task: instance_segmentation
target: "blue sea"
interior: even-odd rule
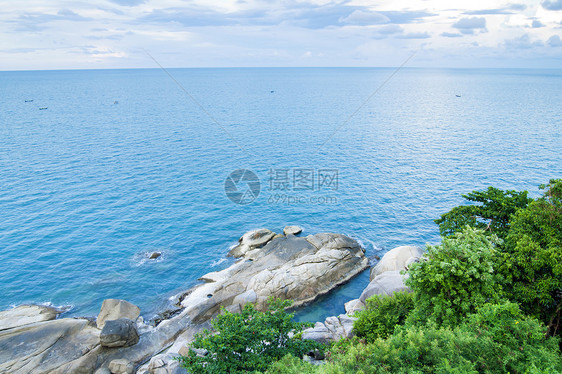
[[[305,235],[321,232],[344,233],[362,242],[369,256],[379,255],[396,246],[436,244],[440,241],[434,219],[463,201],[461,194],[490,186],[527,191],[539,197],[538,185],[562,174],[562,70],[443,70],[404,68],[385,83],[395,69],[375,68],[244,68],[238,69],[169,69],[170,77],[161,69],[0,72],[0,309],[24,303],[46,303],[69,307],[68,316],[94,316],[105,298],[123,298],[138,305],[146,319],[167,304],[169,296],[195,285],[199,276],[229,266],[228,251],[246,231],[264,227],[279,232],[288,224],[302,225]],[[343,303],[358,296],[369,280],[367,271],[298,315],[303,320],[317,320],[343,311]],[[249,170],[260,181],[243,179],[226,195],[225,180],[238,169]],[[149,261],[146,256],[155,251],[163,253],[159,259]]]

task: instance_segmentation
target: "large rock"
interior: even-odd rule
[[[370,276],[371,281],[377,276],[387,271],[406,270],[408,265],[419,260],[423,256],[423,251],[421,248],[414,246],[399,246],[386,253],[376,266],[371,269]]]
[[[106,321],[100,335],[100,342],[102,346],[114,348],[115,347],[127,347],[135,344],[139,341],[139,337],[135,322],[126,318],[122,318],[120,319]]]
[[[362,303],[366,304],[366,299],[374,295],[387,295],[391,296],[394,292],[407,291],[411,290],[404,284],[404,280],[407,276],[407,274],[403,275],[400,271],[387,271],[375,277],[375,279],[371,281],[367,287],[362,293],[359,299]]]
[[[347,315],[353,316],[356,312],[360,311],[365,309],[365,305],[361,300],[357,299],[353,299],[346,303],[344,305],[345,310]]]
[[[302,339],[307,340],[313,340],[321,343],[328,344],[334,341],[338,341],[343,338],[349,339],[354,336],[353,324],[356,319],[347,315],[343,314],[342,315],[329,317],[323,322],[317,322],[314,327],[303,330]]]
[[[140,309],[135,305],[124,300],[114,299],[107,299],[103,301],[101,309],[96,321],[98,329],[103,329],[103,328],[107,320],[114,320],[122,318],[127,318],[134,321],[139,317],[140,313]]]
[[[75,364],[99,345],[99,331],[90,321],[83,319],[74,319],[67,318],[63,319],[35,323],[6,330],[0,332],[0,373],[20,374],[65,373],[92,373],[95,368],[95,361],[83,360],[79,365]],[[65,365],[68,371],[64,370]]]
[[[134,371],[134,364],[129,361],[125,359],[115,359],[117,360],[112,360],[109,364],[109,369],[112,374],[132,374]]]
[[[228,254],[234,257],[242,257],[247,253],[257,248],[261,248],[268,242],[277,234],[267,229],[259,229],[257,230],[250,231],[243,235],[239,240],[239,245],[233,248]]]
[[[232,266],[224,270],[207,274],[201,278],[207,282],[194,289],[183,299],[182,305],[190,311],[190,315],[194,321],[205,320],[218,313],[221,306],[228,308],[234,304],[239,304],[241,308],[245,302],[256,302],[258,310],[264,308],[270,296],[293,300],[295,306],[309,302],[347,281],[360,272],[368,267],[368,259],[364,256],[364,251],[355,240],[343,235],[324,233],[301,238],[290,235],[272,238],[262,247],[258,247],[242,252],[241,259]],[[242,244],[246,237],[253,237],[253,231],[243,236]],[[272,236],[269,234],[264,232],[264,236]]]
[[[15,308],[0,312],[0,330],[10,329],[38,322],[47,321],[56,319],[57,315],[62,312],[52,307],[37,305],[23,305]]]

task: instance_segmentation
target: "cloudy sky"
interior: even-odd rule
[[[156,67],[147,52],[166,67],[283,66],[398,66],[415,51],[409,66],[436,67],[515,67],[562,68],[562,0],[507,0],[398,0],[394,1],[370,0],[335,1],[325,0],[104,0],[80,1],[52,0],[0,0],[0,70],[99,68],[131,68]]]

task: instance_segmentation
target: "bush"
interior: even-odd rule
[[[550,180],[549,185],[542,185],[541,188],[546,190],[543,197],[533,202],[525,209],[518,212],[512,219],[511,227],[507,239],[502,270],[507,279],[506,288],[510,299],[521,304],[524,311],[540,319],[549,326],[550,335],[557,335],[562,329],[561,312],[562,298],[562,180]]]
[[[382,295],[375,295],[367,300],[366,309],[357,313],[358,320],[354,324],[354,329],[359,337],[364,338],[367,342],[371,342],[379,338],[386,338],[394,332],[395,326],[399,325],[403,325],[408,315],[414,307],[413,294],[405,292],[396,292],[392,296]]]
[[[322,374],[367,373],[377,374],[390,373],[424,373],[433,374],[466,373],[482,374],[503,373],[519,374],[528,373],[559,373],[562,369],[562,364],[556,338],[545,338],[545,326],[535,319],[523,315],[516,304],[512,303],[487,304],[479,308],[477,312],[469,315],[464,323],[455,327],[440,327],[433,322],[417,326],[398,326],[393,335],[386,339],[377,339],[372,343],[364,344],[358,339],[338,343],[332,349],[331,356],[327,364],[314,369],[314,373]],[[294,361],[291,370],[283,371],[282,367],[273,373],[296,373],[298,368],[309,374],[312,366]]]
[[[309,363],[305,362],[301,359],[293,356],[294,355],[288,355],[279,360],[272,364],[267,371],[267,374],[312,374],[317,373],[317,368]]]
[[[475,364],[477,371],[485,373],[524,373],[534,365],[536,369],[546,370],[551,369],[562,369],[562,364],[559,354],[557,339],[546,337],[546,326],[534,318],[525,316],[520,310],[518,304],[507,302],[503,304],[487,304],[478,309],[478,313],[469,316],[467,320],[457,331],[457,335],[473,334],[478,342],[461,347],[463,356]]]
[[[188,355],[179,359],[183,367],[192,373],[240,373],[266,370],[270,364],[288,354],[300,356],[312,349],[321,348],[321,344],[308,340],[302,340],[289,337],[289,332],[302,330],[308,324],[292,322],[293,314],[288,313],[284,310],[292,304],[288,301],[269,299],[269,311],[263,312],[257,311],[252,304],[245,304],[242,313],[232,313],[222,309],[222,314],[216,317],[211,323],[217,334],[207,331],[197,335],[195,341],[191,344],[191,348],[205,349],[209,353],[204,357],[199,357],[191,350]]]
[[[409,277],[405,282],[414,292],[414,298],[415,308],[411,315],[411,320],[421,322],[431,319],[439,325],[443,324],[451,326],[458,325],[468,313],[475,312],[476,308],[487,302],[495,302],[500,299],[501,291],[500,279],[496,273],[494,267],[498,258],[494,246],[500,241],[494,236],[485,236],[482,231],[467,226],[464,230],[450,238],[443,238],[441,246],[428,246],[425,260],[412,264],[409,270]]]

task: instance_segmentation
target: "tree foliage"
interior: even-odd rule
[[[506,287],[510,299],[519,303],[525,312],[543,320],[549,326],[551,335],[559,334],[562,329],[561,316],[562,294],[562,179],[551,180],[549,184],[540,186],[545,190],[544,196],[531,203],[526,209],[518,211],[513,217],[507,239],[502,270],[506,277]]]
[[[524,208],[533,200],[527,197],[528,191],[502,190],[490,186],[486,191],[475,191],[461,196],[470,202],[478,203],[478,205],[469,205],[457,206],[447,213],[443,214],[441,218],[434,220],[439,226],[441,236],[449,236],[461,230],[467,225],[484,230],[485,232],[492,233],[503,239],[506,237],[509,229],[510,217],[520,209]]]
[[[439,325],[443,324],[453,326],[459,323],[468,314],[474,312],[476,308],[487,302],[492,302],[500,300],[501,290],[500,278],[495,271],[497,256],[495,245],[500,241],[497,237],[484,235],[482,231],[467,226],[464,230],[448,238],[443,238],[441,246],[428,246],[425,259],[411,265],[406,283],[415,293],[414,301],[416,306],[412,314],[414,320],[423,321],[427,319],[433,320]]]
[[[181,365],[191,373],[242,373],[266,370],[270,364],[288,354],[300,356],[309,351],[321,347],[317,342],[289,337],[289,333],[302,330],[307,324],[292,322],[293,314],[288,313],[284,310],[292,304],[289,300],[269,299],[269,311],[263,312],[257,311],[252,303],[246,304],[241,313],[232,313],[223,309],[222,314],[213,319],[212,325],[216,333],[205,331],[197,336],[191,347],[205,350],[209,353],[203,357],[198,356],[191,349],[188,356],[180,357]]]

